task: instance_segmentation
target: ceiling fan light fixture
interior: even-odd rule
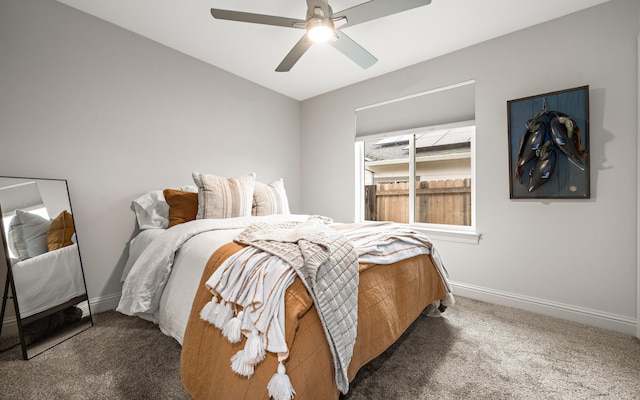
[[[334,34],[334,26],[332,20],[328,18],[311,18],[308,22],[306,27],[307,31],[307,35],[310,40],[317,43],[320,42],[325,42],[329,40]]]

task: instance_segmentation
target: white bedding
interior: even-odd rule
[[[12,270],[21,317],[24,318],[46,310],[86,293],[82,272],[77,244],[73,244],[54,251],[48,252],[26,260],[17,262],[12,266]]]
[[[158,324],[163,333],[175,338],[181,345],[195,294],[204,269],[209,258],[216,249],[232,240],[245,228],[255,222],[305,221],[309,216],[303,215],[274,215],[261,217],[243,217],[213,220],[197,220],[178,225],[166,230],[160,229],[145,230],[140,233],[154,238],[144,237],[136,244],[159,241],[139,254],[130,252],[130,257],[137,257],[127,274],[122,275],[127,278],[123,287],[123,293],[117,310],[128,315],[135,315]],[[143,271],[145,262],[154,259],[169,257],[169,252],[173,261],[166,274],[151,276]],[[151,301],[146,306],[140,307],[139,302],[141,297],[149,298],[150,294],[145,293],[145,287],[159,287],[160,292],[158,303]],[[194,231],[202,231],[194,235]],[[149,235],[148,231],[155,231]],[[162,279],[167,279],[163,284]]]
[[[182,345],[183,338],[191,308],[202,274],[207,262],[215,249],[233,240],[244,228],[204,232],[194,237],[184,244],[175,257],[172,272],[167,282],[158,308],[154,313],[154,318],[163,333],[174,338]]]
[[[153,240],[164,233],[166,229],[155,228],[151,229],[147,229],[143,230],[129,242],[129,255],[125,267],[121,276],[121,282],[125,281],[132,267],[144,250]]]
[[[166,229],[152,229],[144,231],[132,243],[130,257],[135,258],[127,263],[131,268],[123,273],[124,285],[117,311],[127,315],[134,315],[157,323],[163,333],[174,338],[182,344],[193,301],[204,269],[213,252],[221,246],[232,241],[247,227],[255,222],[279,223],[290,221],[302,222],[308,219],[308,215],[289,215],[256,216],[221,219],[204,219],[191,221]],[[360,262],[371,262],[381,264],[391,263],[419,254],[428,254],[433,250],[433,259],[443,279],[447,282],[446,271],[430,241],[411,229],[394,227],[387,230],[388,223],[333,225],[353,241]]]

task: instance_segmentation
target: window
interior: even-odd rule
[[[361,149],[361,167],[362,219],[372,221],[392,221],[400,223],[432,225],[469,228],[473,226],[472,187],[473,171],[472,166],[473,142],[475,135],[475,126],[471,122],[443,126],[419,128],[403,132],[378,135],[374,138],[357,142]]]
[[[435,233],[442,234],[441,238],[464,242],[477,243],[480,236],[475,233],[475,161],[475,81],[467,81],[356,109],[356,187],[358,196],[356,202],[356,220],[387,221],[413,225],[421,229],[428,230],[431,237]]]

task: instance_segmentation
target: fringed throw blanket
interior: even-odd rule
[[[448,274],[439,254],[429,238],[415,229],[392,222],[367,222],[336,225],[332,227],[347,237],[354,247],[358,256],[358,262],[363,263],[390,264],[422,254],[430,254],[439,273],[450,294],[451,288],[448,282]],[[453,301],[451,294],[448,301]]]
[[[265,358],[265,351],[277,353],[279,362],[278,370],[268,384],[269,395],[276,400],[289,400],[296,393],[290,383],[283,363],[289,355],[284,334],[284,304],[283,297],[286,289],[298,275],[312,297],[324,329],[334,361],[337,388],[345,394],[348,390],[347,370],[352,356],[357,331],[358,275],[358,259],[355,250],[344,235],[326,226],[327,220],[320,217],[312,217],[304,223],[260,224],[251,225],[238,236],[235,241],[249,246],[229,258],[220,266],[206,283],[214,298],[201,310],[201,317],[221,329],[228,340],[235,343],[240,341],[243,335],[247,337],[245,347],[232,358],[232,369],[238,374],[249,377],[253,374],[253,368]]]

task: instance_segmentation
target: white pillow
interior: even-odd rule
[[[254,190],[252,215],[259,216],[278,214],[290,214],[289,205],[282,177],[267,185],[256,181]]]
[[[181,191],[196,193],[198,192],[198,186],[192,185],[185,185],[180,188]]]
[[[198,186],[198,208],[197,219],[215,219],[248,216],[251,215],[255,182],[255,174],[251,174],[229,179],[214,175],[193,172],[194,183]]]
[[[9,225],[8,236],[9,245],[13,253],[17,256],[20,261],[46,253],[48,251],[47,242],[47,233],[50,225],[50,221],[36,214],[29,213],[22,210],[16,210],[16,214],[12,219]]]
[[[132,202],[133,209],[136,215],[139,227],[142,230],[156,228],[166,229],[168,227],[169,217],[169,206],[164,197],[162,190],[154,190],[146,193]]]

